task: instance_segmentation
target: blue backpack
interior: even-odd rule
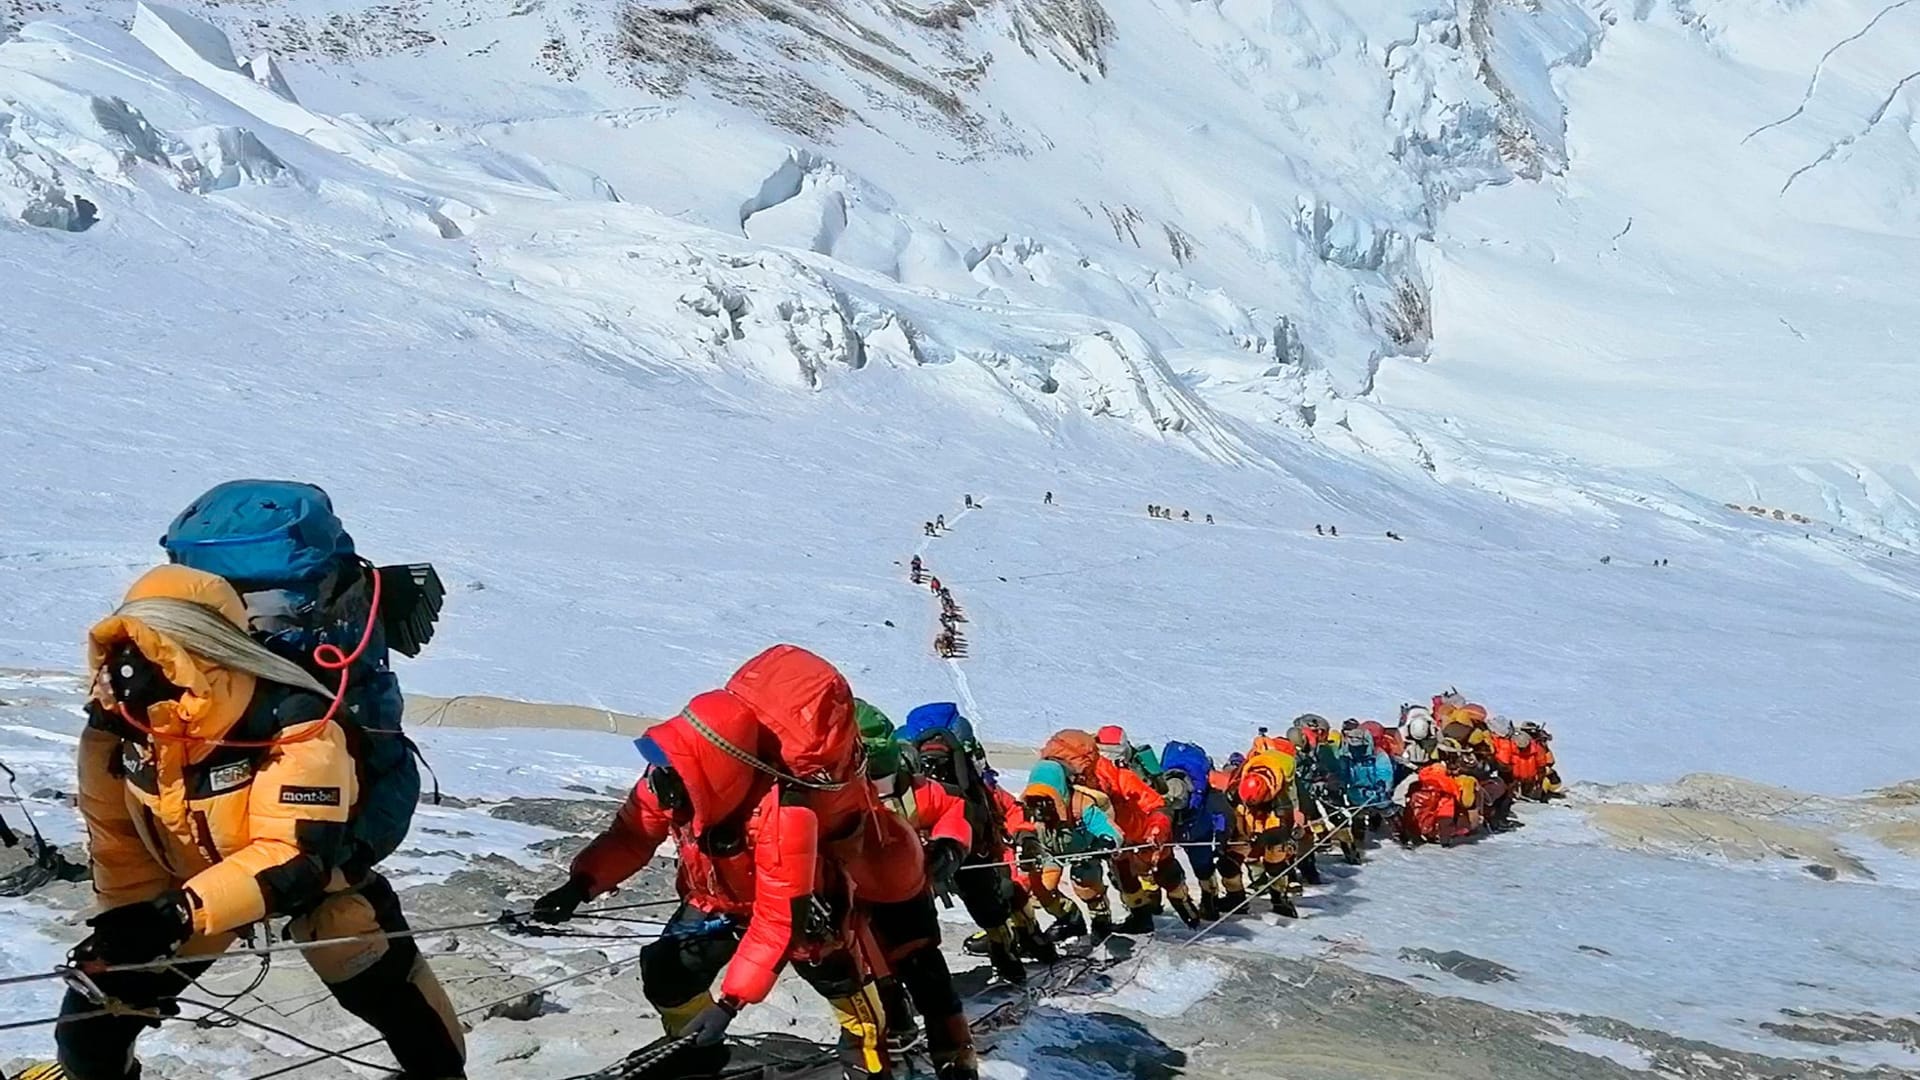
[[[962,744],[970,748],[977,745],[973,727],[954,702],[942,702],[919,705],[909,712],[900,730],[902,738],[910,742],[918,742],[921,736],[927,732],[938,729],[946,729],[952,731]]]
[[[1160,754],[1159,763],[1163,772],[1179,771],[1187,775],[1192,785],[1193,792],[1188,809],[1197,809],[1204,804],[1210,788],[1211,759],[1205,750],[1196,744],[1179,741],[1168,741]]]
[[[365,869],[393,852],[406,837],[421,791],[418,750],[402,731],[403,696],[389,665],[389,649],[415,656],[431,637],[445,590],[430,564],[376,568],[358,555],[327,494],[318,486],[290,481],[239,480],[222,483],[195,500],[173,520],[161,542],[171,561],[227,578],[247,604],[250,632],[272,651],[308,669],[325,685],[334,686],[340,673],[319,667],[313,653],[329,644],[346,656],[367,642],[347,673],[347,691],[338,717],[363,770],[363,795],[352,829],[359,848],[348,868]],[[379,605],[374,604],[375,574],[378,578]]]

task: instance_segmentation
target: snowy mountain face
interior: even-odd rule
[[[902,5],[743,3],[290,4],[201,10],[234,50],[156,14],[134,48],[242,73],[351,134],[359,163],[409,180],[397,218],[462,250],[504,237],[509,202],[562,202],[549,213],[593,216],[614,200],[696,228],[684,250],[737,248],[787,287],[774,298],[746,267],[697,265],[636,223],[595,227],[606,243],[668,248],[638,255],[667,323],[640,324],[621,290],[570,285],[568,273],[520,289],[605,322],[621,359],[705,372],[720,366],[807,388],[874,360],[978,366],[991,411],[1094,412],[1234,460],[1273,455],[1254,444],[1277,434],[1518,497],[1541,478],[1564,493],[1609,481],[1791,511],[1889,540],[1914,539],[1914,444],[1899,410],[1913,397],[1897,327],[1912,290],[1914,9],[1904,4],[1320,3]],[[127,182],[36,140],[40,116],[21,99],[9,130],[5,217],[65,227],[88,188]],[[298,166],[284,174],[247,149],[185,144],[194,166],[172,186],[257,204],[238,184],[304,188],[317,198],[266,212],[305,225],[343,207]],[[314,130],[219,91],[263,150]],[[7,22],[90,11],[124,24],[125,6],[9,1]],[[181,164],[103,127],[100,153]],[[512,245],[542,266],[587,258],[580,247],[537,253]]]

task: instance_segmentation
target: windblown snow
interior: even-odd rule
[[[1391,719],[1398,703],[1456,684],[1513,718],[1547,720],[1571,776],[1634,786],[1519,839],[1362,870],[1336,933],[1372,943],[1366,971],[1411,978],[1399,947],[1476,951],[1522,972],[1522,983],[1470,991],[1501,1006],[1596,1014],[1773,1055],[1795,1050],[1707,983],[1666,984],[1652,960],[1618,984],[1597,970],[1544,989],[1555,965],[1485,929],[1430,936],[1420,918],[1472,875],[1494,875],[1533,946],[1566,932],[1558,913],[1600,904],[1671,922],[1672,948],[1704,927],[1766,1009],[1899,1012],[1915,988],[1869,974],[1872,940],[1846,935],[1759,965],[1739,921],[1844,900],[1849,919],[1906,917],[1912,823],[1839,801],[1786,821],[1658,786],[1710,770],[1834,800],[1913,776],[1920,518],[1913,321],[1920,295],[1920,3],[1841,0],[1288,0],[1032,0],[930,5],[861,0],[128,4],[115,0],[0,0],[0,663],[65,687],[85,628],[159,552],[153,539],[192,495],[231,475],[289,475],[325,485],[368,553],[436,562],[454,589],[442,634],[403,679],[427,694],[485,693],[658,716],[775,639],[809,645],[887,708],[957,697],[1000,744],[1116,720],[1142,740],[1195,735],[1221,752],[1301,710]],[[468,795],[504,800],[620,787],[634,765],[611,735],[524,771],[512,735],[445,736]],[[917,550],[967,606],[970,657],[953,665],[932,658],[933,610],[903,569]],[[1113,1008],[1179,1013],[1216,961],[1167,956],[1114,995]],[[476,832],[463,814],[421,879],[553,836]],[[65,727],[38,698],[3,745],[42,748],[38,784],[58,789]],[[1593,917],[1581,934],[1658,956],[1642,926]],[[37,928],[6,962],[37,969],[72,931]],[[1252,933],[1254,951],[1310,954],[1298,929]],[[1889,1035],[1846,1060],[1912,1066]],[[1654,1052],[1588,1027],[1565,1044]],[[1149,520],[1149,502],[1191,512],[1192,522]]]

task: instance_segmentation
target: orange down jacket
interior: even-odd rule
[[[89,667],[98,672],[109,650],[128,639],[184,693],[177,701],[156,703],[136,725],[118,713],[109,691],[97,688],[78,753],[78,804],[87,829],[95,895],[106,908],[147,900],[175,888],[185,891],[196,936],[219,935],[273,915],[301,913],[348,884],[338,868],[351,851],[350,822],[359,801],[355,762],[343,730],[325,717],[330,703],[320,696],[216,665],[133,617],[115,614],[94,625],[89,636]],[[246,612],[237,592],[223,579],[182,566],[154,568],[135,583],[125,599],[180,599],[213,610],[238,628],[246,627]]]

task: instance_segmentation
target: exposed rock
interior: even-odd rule
[[[1424,948],[1406,948],[1399,951],[1400,958],[1411,962],[1427,964],[1463,979],[1483,985],[1514,980],[1518,977],[1513,970],[1493,961],[1455,950],[1436,951]]]
[[[610,823],[620,807],[618,803],[599,799],[513,798],[488,808],[490,816],[504,820],[554,829],[563,832],[589,836],[596,835]]]

